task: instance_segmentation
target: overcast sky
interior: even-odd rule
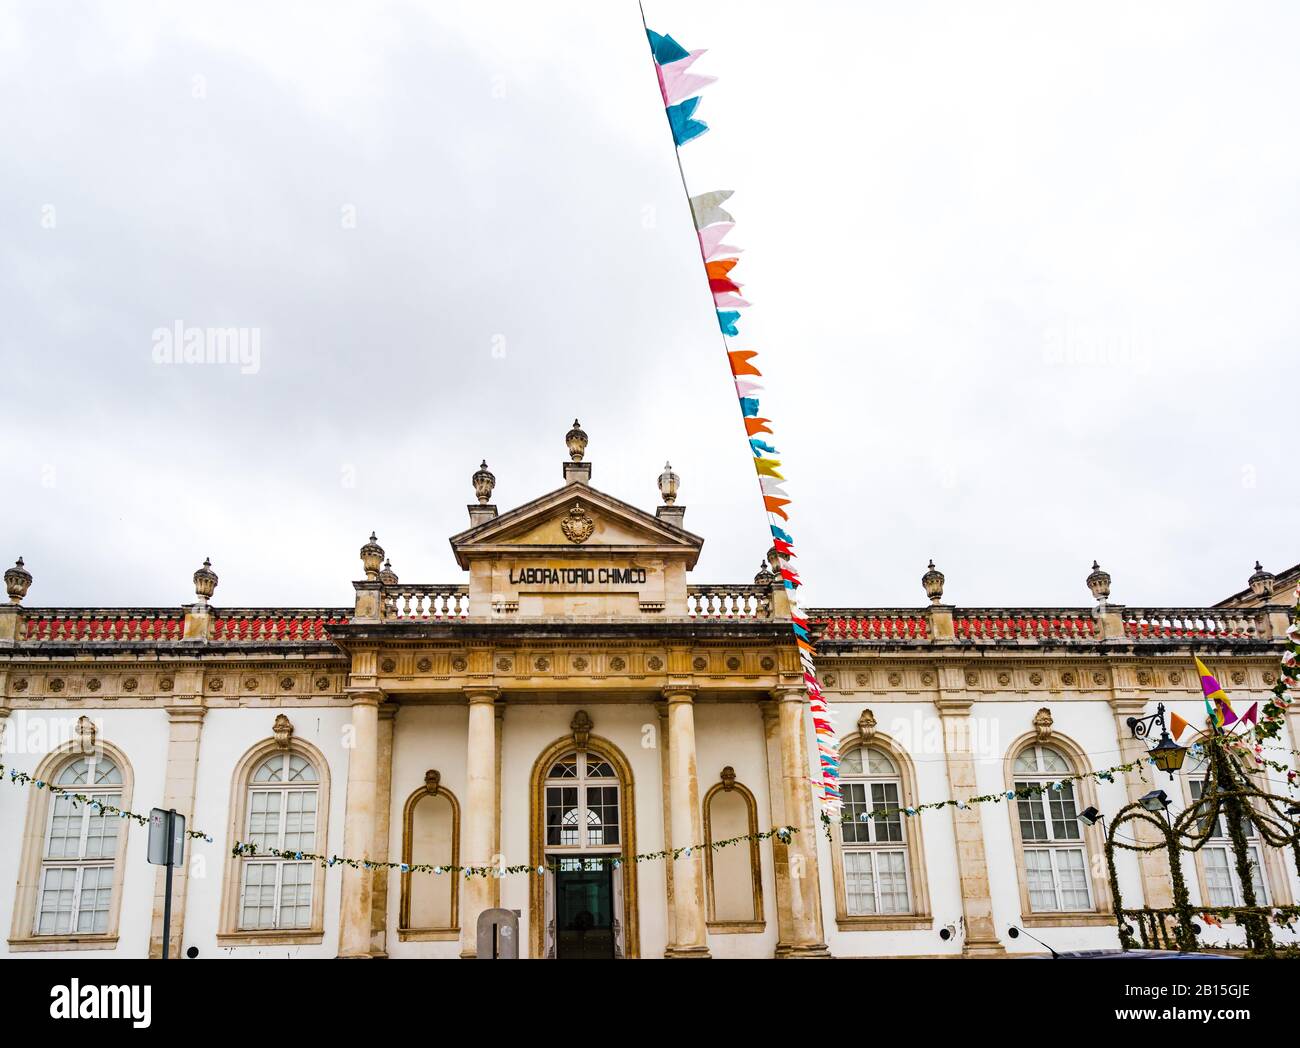
[[[559,485],[565,430],[581,417],[598,487],[650,510],[666,457],[681,476],[687,527],[706,538],[696,581],[749,580],[769,541],[636,3],[632,2],[42,4],[32,0],[0,7],[0,347],[4,362],[3,555],[27,558],[33,605],[178,605],[193,598],[190,576],[206,554],[221,577],[217,605],[350,605],[360,546],[373,527],[405,581],[460,581],[446,538],[466,527],[471,473],[486,457],[503,511]],[[1256,557],[1276,571],[1300,560],[1293,405],[1300,328],[1300,71],[1296,4],[801,3],[645,0],[650,27],[708,52],[695,70],[718,77],[697,113],[712,129],[682,151],[691,192],[729,187],[749,311],[741,328],[766,374],[765,407],[784,458],[808,604],[917,606],[929,556],[948,574],[947,599],[965,605],[1082,605],[1094,557],[1115,576],[1113,600],[1134,605],[1206,605],[1242,587]],[[180,325],[246,327],[260,339],[259,367],[158,363],[155,331]]]

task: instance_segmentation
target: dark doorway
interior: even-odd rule
[[[560,869],[555,873],[555,891],[556,957],[560,959],[613,959],[615,955],[612,870],[604,863],[591,863],[592,868]],[[582,867],[588,865],[580,861],[571,863],[567,861],[562,865]]]

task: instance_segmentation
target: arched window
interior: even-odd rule
[[[1083,837],[1073,783],[1059,780],[1075,773],[1072,763],[1061,751],[1048,744],[1034,743],[1021,749],[1014,761],[1014,790],[1043,787],[1042,791],[1018,798],[1015,805],[1026,889],[1031,912],[1092,911],[1094,904],[1090,883],[1088,853]]]
[[[459,864],[460,808],[455,796],[443,785],[438,771],[431,770],[426,773],[425,784],[408,798],[404,810],[403,833],[403,861],[409,865],[454,866]],[[459,879],[454,873],[434,874],[421,872],[402,874],[399,928],[399,937],[404,941],[451,939],[457,937],[459,926],[458,896]]]
[[[757,838],[715,850],[712,846],[714,842],[758,834],[757,806],[752,792],[736,779],[734,769],[729,766],[723,769],[721,780],[707,791],[702,802],[705,842],[706,881],[708,894],[708,929],[714,933],[761,932],[764,928],[761,870],[761,854]]]
[[[117,942],[120,902],[129,834],[121,816],[101,812],[104,805],[128,810],[132,802],[132,771],[122,751],[97,740],[90,718],[82,717],[78,724],[78,738],[42,760],[32,772],[34,779],[48,783],[53,788],[29,791],[27,818],[21,844],[18,881],[9,944],[11,952],[64,949],[73,942],[89,949],[111,949]]]
[[[545,792],[546,847],[548,851],[570,849],[577,851],[618,852],[620,843],[619,789],[618,778],[611,765],[600,757],[582,751],[565,755],[553,763],[547,774]]]
[[[323,904],[324,870],[319,862],[298,855],[326,853],[325,831],[328,808],[328,770],[323,757],[314,747],[296,738],[266,741],[247,753],[235,772],[230,841],[256,845],[256,853],[229,857],[223,900],[222,930],[218,936],[218,945],[245,945],[319,942],[323,934]],[[270,849],[291,853],[287,856],[272,855]]]
[[[1201,821],[1202,829],[1208,826],[1209,836],[1206,842],[1195,854],[1197,871],[1203,904],[1214,907],[1232,907],[1245,905],[1241,881],[1236,866],[1236,857],[1228,834],[1227,819],[1221,810],[1210,823],[1211,813],[1207,811]],[[1262,847],[1254,823],[1244,818],[1242,828],[1248,844],[1247,849],[1257,906],[1267,906],[1273,904],[1273,893],[1269,891],[1271,876],[1266,876],[1267,848]],[[1202,753],[1186,763],[1183,776],[1190,804],[1197,804],[1205,792],[1210,763]]]
[[[94,753],[70,759],[54,778],[54,785],[89,799],[88,803],[61,792],[52,793],[40,874],[40,886],[33,935],[105,934],[109,930],[115,863],[122,826],[121,817],[102,815],[96,805],[122,806],[123,774],[112,758],[102,753]]]
[[[882,749],[871,746],[859,746],[842,755],[840,767],[843,804],[841,829],[845,913],[850,917],[896,914],[913,913],[907,840],[908,830],[901,809],[904,805],[902,776],[894,760]]]

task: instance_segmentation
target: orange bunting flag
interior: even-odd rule
[[[778,480],[785,480],[784,476],[777,471],[776,467],[781,464],[779,460],[756,458],[754,460],[756,471],[760,476],[769,476]]]
[[[728,258],[705,262],[707,275],[710,280],[727,278],[732,268],[736,265],[739,260],[734,258]]]
[[[1170,727],[1173,739],[1176,742],[1184,731],[1189,727],[1189,723],[1182,717],[1176,713],[1170,713]]]
[[[756,351],[729,351],[728,356],[733,376],[752,375],[761,377],[761,372],[749,362],[753,358],[757,355]]]
[[[764,503],[767,510],[777,516],[784,520],[789,520],[788,514],[781,507],[789,504],[790,500],[768,496],[764,496]]]
[[[765,418],[757,417],[747,417],[743,419],[747,431],[747,435],[751,437],[761,433],[772,434],[772,430],[766,425],[770,420]]]

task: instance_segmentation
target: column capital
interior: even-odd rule
[[[168,706],[166,710],[171,722],[182,723],[186,722],[201,723],[207,712],[206,707],[200,704],[192,705],[176,705]]]
[[[500,689],[496,687],[474,686],[465,686],[462,690],[470,704],[493,704],[501,697]]]
[[[973,699],[965,693],[953,694],[945,692],[940,692],[939,696],[934,700],[941,717],[969,716],[973,703]]]
[[[1117,694],[1112,694],[1108,701],[1116,717],[1127,716],[1141,716],[1148,704],[1148,700],[1141,696]]]
[[[698,693],[698,688],[692,685],[676,685],[674,686],[666,686],[661,689],[661,695],[667,703],[693,702]]]
[[[384,700],[384,693],[376,689],[348,689],[346,693],[352,706],[380,706]]]
[[[808,698],[806,687],[800,686],[781,686],[770,689],[769,694],[772,702],[793,702],[804,703]]]

